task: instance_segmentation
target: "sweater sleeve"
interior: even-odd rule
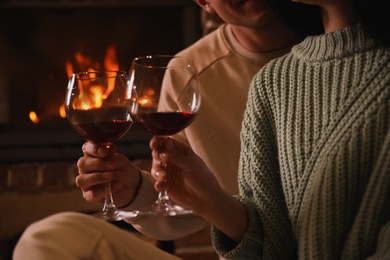
[[[157,193],[154,188],[154,181],[152,177],[149,172],[142,170],[140,171],[141,175],[141,183],[137,193],[136,198],[131,202],[132,203],[121,210],[126,210],[130,211],[139,209],[147,205],[151,204],[155,201],[157,197]]]
[[[241,242],[238,244],[216,228],[215,226],[211,225],[211,232],[213,240],[212,240],[214,248],[215,248],[219,255],[227,259],[259,259],[260,255],[259,249],[261,248],[262,242],[262,236],[261,238],[262,230],[261,221],[259,218],[256,207],[251,201],[241,196],[237,196],[237,199],[243,203],[247,210],[248,214],[248,221],[249,225],[248,230],[245,234]]]
[[[382,228],[379,234],[378,243],[376,251],[373,255],[366,259],[370,260],[390,259],[390,219]]]
[[[218,253],[229,259],[260,259],[264,258],[275,259],[289,259],[295,255],[296,248],[292,228],[284,198],[283,189],[281,185],[276,133],[272,121],[272,106],[267,96],[266,86],[269,72],[267,68],[255,76],[248,95],[248,100],[241,131],[241,152],[239,164],[239,178],[240,194],[238,198],[246,207],[248,212],[249,227],[242,241],[236,245],[229,243],[225,236],[214,230],[213,234],[214,244]]]

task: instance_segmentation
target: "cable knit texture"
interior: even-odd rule
[[[242,144],[239,171],[240,194],[238,198],[246,205],[249,213],[249,227],[243,240],[237,246],[213,226],[213,242],[219,254],[230,259],[365,259],[371,256],[375,259],[390,259],[390,131],[390,50],[378,46],[363,30],[361,24],[332,33],[309,37],[292,49],[291,53],[272,61],[255,76],[249,93],[247,106],[241,132]]]

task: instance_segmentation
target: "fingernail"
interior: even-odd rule
[[[161,172],[157,171],[155,174],[155,175],[157,178],[157,179],[161,180],[159,179],[164,179],[164,174]]]
[[[162,161],[166,161],[167,155],[166,153],[161,153],[160,152],[159,157]]]

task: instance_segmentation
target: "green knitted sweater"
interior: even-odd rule
[[[237,245],[213,226],[212,232],[214,246],[219,254],[230,259],[364,259],[375,254],[380,259],[390,259],[390,61],[390,50],[377,46],[360,25],[332,33],[310,37],[294,47],[290,53],[269,63],[253,79],[241,132],[242,144],[239,171],[240,194],[237,198],[247,207],[249,215],[249,227],[242,241]]]

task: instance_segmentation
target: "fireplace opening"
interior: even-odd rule
[[[68,78],[69,68],[75,72],[86,70],[91,67],[96,70],[105,68],[109,54],[120,70],[128,71],[133,58],[140,55],[155,54],[174,54],[197,40],[201,35],[199,8],[194,3],[180,0],[139,1],[52,1],[11,1],[0,3],[0,158],[1,162],[9,162],[74,160],[80,157],[82,140],[61,114]],[[134,158],[149,155],[148,143],[150,136],[133,125],[129,132],[118,143],[118,147]]]

